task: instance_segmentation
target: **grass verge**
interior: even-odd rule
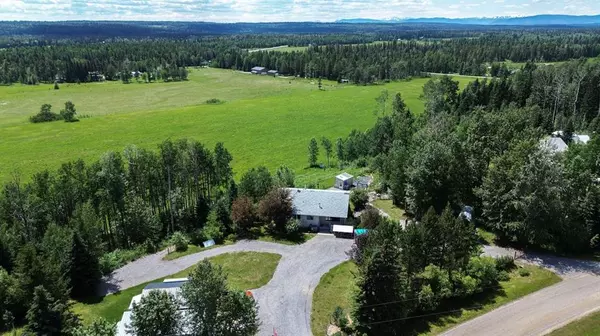
[[[277,254],[253,252],[241,252],[220,255],[207,260],[214,264],[221,265],[224,271],[228,276],[228,283],[231,288],[238,290],[244,290],[258,288],[264,286],[271,278],[279,262],[281,256]],[[84,323],[88,323],[97,318],[101,317],[111,322],[118,322],[133,297],[141,293],[143,289],[148,283],[144,283],[139,285],[114,294],[101,297],[92,298],[84,302],[77,302],[73,307],[74,312],[79,315]],[[189,268],[175,274],[174,273],[166,278],[176,278],[185,277],[192,271],[195,266]],[[163,281],[164,277],[151,282]]]
[[[597,312],[590,315],[577,320],[547,335],[549,336],[593,336],[600,335],[600,312]]]
[[[208,247],[203,247],[198,245],[188,244],[187,250],[183,251],[174,251],[169,253],[162,258],[164,260],[173,260],[189,255],[197,253],[219,247],[234,244],[234,242],[230,241],[226,241],[221,244],[215,245]]]
[[[322,277],[314,292],[313,297],[311,317],[311,328],[312,334],[316,336],[325,335],[330,321],[330,317],[336,307],[341,307],[348,313],[352,303],[352,296],[355,288],[354,275],[357,270],[356,264],[351,261],[347,261],[331,269],[331,270]]]
[[[497,236],[494,233],[481,228],[477,228],[477,232],[479,239],[482,244],[491,245],[496,245]]]
[[[527,265],[523,267],[531,273],[526,277],[519,276],[518,269],[511,272],[509,281],[500,282],[500,288],[493,292],[488,292],[472,297],[468,300],[454,300],[439,309],[439,311],[454,311],[450,313],[436,316],[415,322],[413,335],[436,335],[469,320],[491,311],[503,305],[561,281],[557,275],[545,269],[535,266]],[[346,262],[334,268],[324,275],[316,289],[313,298],[313,304],[311,316],[311,329],[314,335],[324,335],[328,325],[331,314],[337,306],[342,307],[347,313],[352,303],[352,293],[354,286],[354,275],[357,267],[351,262]],[[597,316],[596,321],[600,321],[600,315]],[[575,334],[563,334],[567,335],[577,335]]]
[[[399,208],[393,204],[392,200],[385,200],[379,199],[372,202],[373,206],[383,211],[389,215],[392,219],[397,220],[403,219],[405,218],[404,214],[405,214],[404,210],[403,210]]]
[[[440,309],[442,311],[455,310],[464,307],[479,307],[477,308],[462,309],[459,311],[444,315],[440,315],[433,319],[427,320],[426,330],[418,335],[436,335],[469,320],[489,312],[503,305],[544,288],[562,281],[555,273],[537,266],[526,265],[522,266],[529,271],[530,275],[526,277],[520,276],[517,268],[511,272],[509,281],[500,282],[500,289],[496,291],[481,294],[474,297],[470,300],[463,300],[459,302],[455,302]]]

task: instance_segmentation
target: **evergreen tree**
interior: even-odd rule
[[[25,327],[27,331],[37,335],[46,335],[50,336],[57,335],[69,335],[78,325],[78,321],[75,315],[70,311],[68,306],[53,298],[49,292],[42,286],[37,286],[34,291],[32,303],[27,313],[27,323]]]
[[[309,157],[309,166],[314,168],[317,164],[319,149],[317,141],[315,138],[312,138],[309,143],[308,149]]]
[[[192,334],[197,335],[249,336],[257,334],[259,327],[259,322],[257,314],[257,305],[253,298],[247,297],[244,293],[232,291],[228,289],[226,277],[220,266],[213,266],[209,261],[205,260],[198,264],[189,276],[189,281],[182,288],[182,295],[188,307],[189,318],[187,327]]]
[[[82,298],[96,293],[97,286],[100,280],[101,276],[98,257],[93,252],[87,245],[78,232],[75,232],[73,238],[71,252],[70,272],[71,294],[74,298]]]

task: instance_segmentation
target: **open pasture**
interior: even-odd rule
[[[174,139],[187,137],[197,139],[210,146],[222,141],[234,157],[233,165],[237,176],[249,168],[261,165],[273,169],[283,164],[295,170],[299,183],[317,183],[333,176],[339,169],[307,169],[307,146],[310,138],[326,136],[334,141],[338,137],[345,137],[353,128],[365,130],[374,124],[375,99],[384,88],[392,94],[400,91],[411,111],[418,114],[423,110],[423,103],[419,98],[427,79],[370,86],[339,85],[334,82],[324,82],[324,90],[318,90],[315,80],[276,78],[215,69],[194,69],[187,82],[143,84],[139,83],[123,84],[119,82],[62,85],[60,90],[52,90],[52,85],[0,87],[0,173],[0,181],[6,181],[16,171],[26,180],[34,173],[45,168],[54,169],[64,162],[81,158],[87,161],[97,160],[107,150],[121,151],[129,144],[155,149],[159,143],[168,138]],[[42,103],[51,103],[57,113],[65,100],[73,100],[79,114],[92,116],[75,123],[56,122],[39,124],[30,124],[27,118],[37,112]],[[211,98],[223,99],[225,104],[209,105],[204,102]],[[462,87],[471,79],[458,78]],[[320,162],[327,162],[321,149]]]

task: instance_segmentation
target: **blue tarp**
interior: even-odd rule
[[[368,229],[355,229],[354,232],[355,236],[357,236],[365,234],[368,232]]]

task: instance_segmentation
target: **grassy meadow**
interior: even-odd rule
[[[234,158],[233,166],[237,176],[249,168],[262,165],[272,169],[284,164],[295,170],[299,183],[317,183],[330,180],[340,169],[307,169],[307,146],[310,138],[326,136],[333,140],[345,136],[353,129],[365,130],[374,124],[375,99],[384,88],[392,93],[401,92],[409,108],[417,114],[423,110],[423,103],[419,98],[427,78],[372,86],[339,85],[334,82],[324,81],[324,90],[319,91],[315,80],[256,76],[225,69],[191,69],[189,81],[169,83],[130,83],[112,82],[81,84],[62,84],[58,91],[48,84],[33,86],[16,85],[0,87],[0,182],[4,182],[17,172],[26,180],[34,173],[43,169],[56,169],[61,163],[81,158],[87,161],[97,160],[107,150],[121,151],[129,144],[155,149],[159,143],[168,138],[194,138],[212,147],[216,142],[223,142]],[[78,114],[91,116],[76,123],[57,122],[38,124],[29,123],[28,118],[39,111],[40,106],[45,103],[53,104],[53,111],[58,112],[66,100],[71,100],[76,106]],[[204,103],[211,98],[223,99],[225,104],[211,105]],[[463,86],[471,79],[457,78]],[[325,162],[325,157],[321,150],[321,162]]]

